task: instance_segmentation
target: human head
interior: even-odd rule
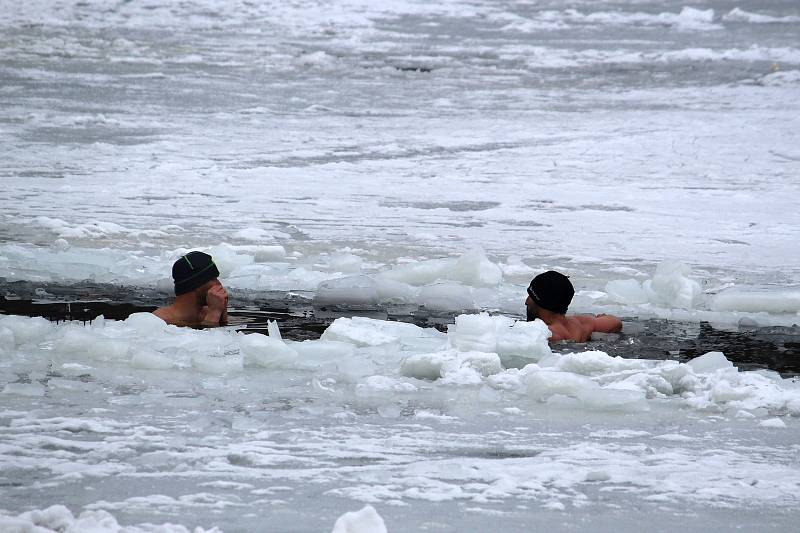
[[[566,314],[569,305],[574,295],[574,289],[567,276],[555,271],[547,271],[547,272],[537,275],[531,282],[527,290],[530,300],[526,300],[526,304],[532,303],[534,307],[530,305],[526,305],[528,312],[528,319],[531,320],[536,317],[537,307],[559,314]]]
[[[210,255],[197,251],[192,251],[183,256],[176,261],[172,268],[172,275],[175,286],[175,294],[178,296],[191,292],[208,284],[219,277],[219,271]]]

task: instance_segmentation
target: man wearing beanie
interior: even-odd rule
[[[590,340],[592,333],[619,333],[622,328],[622,323],[618,318],[611,315],[588,316],[566,315],[568,307],[574,295],[574,289],[567,276],[555,271],[548,271],[535,277],[531,282],[527,290],[528,296],[525,302],[527,311],[527,320],[532,321],[538,318],[547,324],[552,333],[551,342],[564,340],[582,342]]]
[[[168,306],[157,309],[154,314],[169,324],[195,327],[200,326],[213,327],[227,324],[227,309],[228,295],[222,284],[218,279],[219,272],[210,255],[197,251],[192,251],[181,257],[173,264],[172,275],[174,281],[176,298],[174,303]]]

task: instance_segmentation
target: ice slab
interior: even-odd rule
[[[339,517],[336,522],[331,533],[387,533],[387,529],[382,518],[372,506],[367,505],[358,511],[348,512]]]

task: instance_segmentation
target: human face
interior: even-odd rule
[[[526,309],[526,315],[527,321],[532,321],[539,318],[538,311],[538,306],[534,302],[530,296],[528,296],[525,301]]]
[[[222,285],[220,281],[216,278],[213,280],[211,280],[205,284],[197,288],[196,291],[198,298],[199,303],[203,306],[207,305],[206,296],[208,292],[211,288],[215,286]]]

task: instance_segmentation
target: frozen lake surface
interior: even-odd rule
[[[800,191],[800,9],[795,1],[621,2],[402,1],[194,2],[0,1],[0,285],[5,296],[58,300],[87,286],[112,286],[157,299],[168,295],[170,263],[190,248],[210,250],[237,302],[284,301],[288,305],[349,308],[352,314],[421,309],[445,317],[482,310],[520,317],[525,286],[534,274],[553,267],[570,274],[577,290],[573,311],[616,313],[631,321],[670,320],[737,333],[742,328],[791,328],[800,313],[800,220],[796,200]],[[393,531],[530,530],[668,530],[793,529],[797,521],[800,446],[798,382],[764,370],[736,370],[715,354],[696,364],[547,354],[547,341],[504,325],[472,324],[489,337],[468,342],[429,328],[397,331],[390,322],[359,323],[346,335],[327,330],[322,341],[291,343],[231,331],[203,332],[159,328],[143,319],[64,324],[0,316],[0,519],[60,504],[106,524],[174,524],[231,530],[328,531],[341,514],[371,503]],[[12,520],[57,526],[74,519],[59,510]]]

